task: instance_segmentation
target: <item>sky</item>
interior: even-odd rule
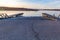
[[[31,8],[60,8],[60,0],[0,0],[0,6],[4,6],[13,7],[18,7]]]

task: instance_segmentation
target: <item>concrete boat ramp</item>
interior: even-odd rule
[[[44,20],[37,18],[35,18],[35,19],[31,17],[32,18],[25,18],[21,17],[20,19],[20,17],[16,17],[16,18],[2,19],[0,21],[0,40],[60,40],[60,21],[59,20],[55,21],[49,20]]]

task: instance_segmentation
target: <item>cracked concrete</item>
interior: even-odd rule
[[[0,40],[60,40],[60,21],[59,20],[57,21],[46,20],[42,20],[38,18],[39,19],[35,18],[37,19],[29,18],[20,18],[16,17],[18,18],[5,19],[0,20]],[[24,19],[25,19],[25,20],[24,21]]]

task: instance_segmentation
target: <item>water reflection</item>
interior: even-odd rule
[[[42,16],[42,13],[47,13],[51,15],[54,15],[54,13],[56,17],[57,16],[60,14],[60,11],[0,11],[0,13],[8,13],[6,14],[10,15],[18,13],[24,13],[23,17],[24,16]]]

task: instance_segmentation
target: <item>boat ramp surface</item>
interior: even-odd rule
[[[60,40],[60,21],[59,20],[57,21],[47,20],[43,20],[38,18],[34,18],[30,17],[31,18],[26,17],[28,18],[21,17],[17,17],[15,18],[1,19],[0,22],[0,40]]]

